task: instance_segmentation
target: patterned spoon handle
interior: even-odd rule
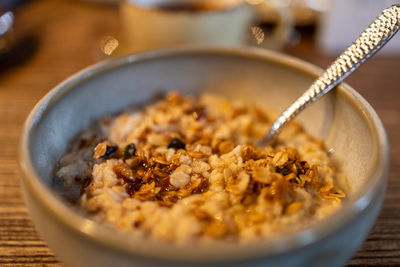
[[[272,125],[267,134],[259,142],[260,145],[265,145],[271,142],[285,125],[289,122],[299,113],[309,105],[320,98],[341,82],[369,58],[375,54],[381,48],[397,33],[400,27],[400,5],[393,5],[383,11],[355,41],[352,45],[347,48],[330,66],[310,87],[304,94],[300,97],[286,110],[278,118]]]

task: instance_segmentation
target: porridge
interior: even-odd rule
[[[338,178],[332,160],[324,148],[321,141],[305,133],[297,123],[291,123],[285,128],[273,146],[257,147],[254,142],[265,134],[272,122],[270,115],[257,106],[249,106],[239,102],[231,102],[219,95],[203,94],[198,97],[188,97],[172,91],[164,98],[140,110],[128,111],[112,118],[103,118],[93,127],[73,140],[65,156],[61,158],[56,170],[56,178],[63,182],[66,194],[81,208],[96,220],[123,230],[140,237],[179,243],[226,241],[242,243],[268,239],[299,230],[331,214],[340,207],[345,194],[338,187]]]

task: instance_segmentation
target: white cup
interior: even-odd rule
[[[140,51],[179,45],[210,45],[235,46],[245,44],[250,32],[250,27],[254,18],[254,13],[251,6],[247,4],[242,0],[125,0],[120,2],[120,8],[123,31],[123,36],[122,49],[130,52],[135,51]]]

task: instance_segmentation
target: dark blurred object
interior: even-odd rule
[[[1,0],[0,5],[0,12],[2,13],[7,11],[11,11],[13,10],[24,3],[25,2],[27,2],[27,0]]]
[[[28,0],[1,0],[0,5],[0,69],[12,66],[20,63],[31,55],[36,50],[37,46],[37,40],[34,36],[25,34],[18,32],[15,28],[15,10]]]
[[[7,11],[3,13],[0,13],[0,54],[6,52],[11,49],[11,48],[14,44],[14,33],[13,29],[14,21],[14,15],[11,11]]]
[[[280,18],[280,12],[283,10],[288,9],[295,22],[295,25],[300,27],[311,26],[316,25],[318,21],[319,16],[324,12],[328,10],[330,6],[330,0],[246,0],[246,1],[255,5],[258,11],[260,19],[262,23],[273,24],[278,22]]]
[[[13,11],[28,0],[1,0],[0,5],[0,54],[10,51],[17,41],[15,35],[14,29],[15,21],[15,16]]]
[[[18,65],[22,63],[31,57],[37,50],[39,42],[35,35],[27,35],[20,39],[19,38],[18,42],[15,42],[13,46],[5,52],[1,53],[0,51],[0,73],[4,73],[8,69],[14,66]]]

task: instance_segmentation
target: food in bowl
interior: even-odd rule
[[[140,110],[130,110],[116,116],[101,119],[89,130],[81,134],[72,141],[66,155],[61,158],[56,170],[56,179],[61,179],[65,187],[65,195],[96,220],[123,230],[136,236],[184,244],[190,242],[206,243],[215,241],[245,243],[273,238],[303,229],[330,215],[340,207],[345,194],[338,184],[339,174],[335,170],[335,164],[321,141],[309,135],[297,123],[290,123],[282,133],[274,146],[257,147],[254,142],[265,134],[272,122],[271,115],[258,106],[250,106],[240,102],[232,102],[219,95],[203,94],[198,97],[183,96],[176,92],[172,92],[162,99]]]

